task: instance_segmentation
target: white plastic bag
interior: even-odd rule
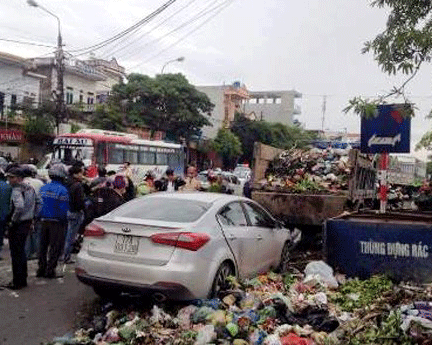
[[[311,261],[306,267],[304,272],[305,276],[305,281],[310,280],[310,277],[318,278],[326,285],[330,288],[338,288],[338,283],[333,274],[333,269],[323,261]]]

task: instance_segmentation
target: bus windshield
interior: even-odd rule
[[[76,161],[82,161],[86,166],[90,164],[92,159],[93,151],[93,147],[85,146],[69,146],[57,145],[54,147],[53,158],[54,161],[60,161],[66,164]]]

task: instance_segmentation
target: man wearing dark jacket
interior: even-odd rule
[[[69,194],[67,189],[64,185],[67,176],[66,169],[62,164],[58,164],[51,167],[48,172],[51,182],[41,187],[40,192],[42,203],[42,208],[40,213],[41,235],[41,239],[39,257],[39,265],[37,273],[37,277],[55,278],[57,263],[64,246],[67,227],[67,214],[69,206]]]
[[[10,208],[10,201],[11,197],[12,187],[7,183],[5,174],[2,168],[0,166],[0,254],[3,246],[3,240]]]
[[[179,177],[175,176],[174,171],[171,169],[167,169],[166,174],[166,179],[165,177],[160,179],[160,180],[155,181],[155,188],[159,191],[173,192],[178,191],[181,186],[185,185],[185,181]]]
[[[65,241],[64,254],[64,263],[73,263],[71,259],[71,255],[74,243],[78,232],[84,220],[85,200],[85,196],[83,184],[82,182],[84,178],[84,168],[79,165],[74,165],[69,170],[69,175],[71,179],[69,190],[69,209],[67,217],[68,219],[68,227]]]

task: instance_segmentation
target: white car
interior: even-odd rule
[[[159,302],[166,299],[183,300],[214,297],[226,287],[226,277],[232,275],[241,278],[250,277],[273,268],[284,269],[288,263],[289,251],[292,245],[300,239],[300,232],[293,232],[282,227],[266,210],[250,199],[225,194],[197,192],[193,193],[157,193],[132,200],[109,213],[95,220],[86,227],[82,248],[77,257],[76,274],[80,281],[89,285],[100,295],[126,293],[146,294]]]

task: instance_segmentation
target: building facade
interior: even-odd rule
[[[426,177],[426,172],[427,164],[424,162],[413,156],[391,155],[389,165],[387,176],[387,181],[392,184],[403,185],[409,185],[417,183],[421,183]]]
[[[84,61],[87,65],[95,68],[97,72],[103,75],[105,79],[97,82],[96,89],[96,103],[105,103],[109,96],[113,86],[123,81],[126,75],[124,67],[120,66],[115,58],[110,61],[105,60],[101,59],[92,58]]]
[[[40,74],[31,71],[27,62],[26,59],[6,53],[0,53],[0,119],[7,121],[7,117],[13,114],[18,104],[24,104],[28,106],[37,107],[41,100],[40,90],[41,88],[41,83],[47,78]]]
[[[229,128],[237,112],[244,114],[251,120],[262,120],[274,123],[281,123],[289,126],[294,124],[294,116],[301,114],[300,106],[295,102],[302,97],[301,93],[294,90],[288,91],[260,91],[254,92],[248,91],[245,85],[236,82],[231,85],[213,86],[196,86],[198,90],[206,94],[215,106],[209,119],[213,126],[203,128],[203,138],[214,138],[220,128]]]
[[[262,120],[274,123],[281,123],[290,126],[294,124],[294,115],[300,115],[301,111],[300,107],[296,102],[296,100],[301,98],[302,94],[294,90],[287,91],[249,91],[249,99],[245,102],[244,111],[251,119]]]
[[[64,93],[64,101],[67,107],[75,107],[84,112],[93,112],[95,109],[96,99],[98,87],[98,83],[108,79],[104,75],[93,66],[89,65],[83,61],[70,58],[66,58],[64,62],[65,68],[63,77]],[[47,77],[42,83],[41,90],[42,100],[54,100],[53,96],[57,89],[57,73],[54,56],[46,58],[37,58],[31,59],[32,67],[34,71]]]
[[[215,138],[219,129],[222,128],[229,128],[232,121],[234,121],[235,113],[239,112],[243,113],[243,107],[249,96],[248,92],[245,86],[239,83],[235,83],[231,85],[211,86],[196,86],[197,90],[206,94],[210,100],[215,106],[208,120],[212,123],[212,126],[205,126],[203,129],[203,138]]]

